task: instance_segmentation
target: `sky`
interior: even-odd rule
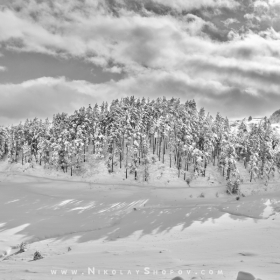
[[[183,102],[194,98],[199,107],[203,107],[212,114],[220,113],[231,118],[270,116],[275,110],[280,109],[280,0],[93,0],[0,0],[0,125],[16,124],[28,118],[51,118],[53,114],[61,112],[72,113],[81,107],[128,96],[156,98],[164,96],[168,98],[177,97]]]

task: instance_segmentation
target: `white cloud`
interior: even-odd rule
[[[43,78],[16,85],[0,85],[1,104],[0,109],[3,118],[18,119],[35,116],[43,117],[61,111],[73,112],[79,106],[129,95],[157,97],[164,95],[168,97],[175,96],[185,99],[196,98],[200,105],[214,111],[218,103],[222,107],[218,110],[230,116],[247,115],[247,110],[253,115],[252,109],[264,113],[279,105],[274,100],[279,100],[280,86],[280,63],[279,32],[271,29],[259,34],[249,31],[242,34],[232,31],[230,35],[231,40],[223,43],[209,39],[205,30],[206,26],[212,32],[220,32],[214,24],[194,15],[179,16],[150,14],[144,17],[139,13],[119,8],[117,16],[94,1],[85,1],[82,6],[80,1],[56,1],[50,6],[43,2],[39,5],[31,1],[17,1],[19,13],[6,8],[0,11],[0,41],[20,51],[33,51],[57,55],[80,57],[92,63],[102,66],[104,70],[118,73],[124,71],[128,74],[122,81],[95,85],[82,81],[68,81],[63,78]],[[202,6],[227,5],[234,1],[205,1],[161,1],[161,3],[179,9],[189,9]],[[255,15],[247,15],[247,18],[254,19]],[[229,23],[236,22],[232,19]]]
[[[229,18],[226,20],[222,22],[227,26],[227,27],[232,24],[235,23],[239,23],[239,21],[237,19],[233,18]]]
[[[224,44],[211,41],[203,31],[206,26],[211,30],[219,32],[213,24],[206,21],[197,16],[188,14],[187,16],[178,18],[168,15],[143,17],[139,14],[121,9],[117,18],[103,9],[99,9],[88,1],[84,3],[92,6],[83,6],[79,10],[77,6],[80,1],[66,2],[62,5],[56,2],[52,6],[35,4],[35,1],[29,1],[29,5],[20,3],[22,10],[19,14],[7,9],[0,12],[0,41],[9,41],[8,45],[20,50],[43,52],[51,54],[68,55],[83,58],[112,71],[121,71],[121,67],[129,73],[141,73],[146,67],[157,69],[187,68],[185,62],[195,55],[200,55],[206,57],[214,55],[223,57],[225,52],[234,59],[239,60],[241,52],[243,52],[242,60],[249,61],[245,56],[247,48],[252,47],[247,53],[255,53],[259,51],[259,55],[269,56],[273,51],[279,55],[279,49],[274,42],[270,40],[263,42],[258,35],[254,36],[248,35],[244,42],[239,36],[234,36],[235,40]],[[215,4],[219,6],[220,1],[205,1],[195,2],[201,5]],[[183,5],[186,1],[171,1],[177,5]],[[254,41],[262,44],[266,53],[256,45]],[[36,17],[36,23],[31,16]]]
[[[1,99],[0,108],[0,120],[10,120],[10,122],[16,123],[20,120],[23,120],[27,118],[42,117],[40,118],[51,117],[55,113],[64,111],[69,113],[83,105],[87,104],[90,99],[94,100],[94,94],[91,98],[87,93],[87,82],[70,82],[62,78],[41,78],[35,80],[27,81],[20,84],[5,84],[0,85],[0,95]]]
[[[256,86],[253,75],[259,75],[256,64],[256,72],[246,73],[253,70],[248,70],[244,65],[240,66],[236,65],[224,65],[222,61],[214,70],[208,71],[206,69],[200,76],[193,70],[193,76],[181,70],[174,71],[152,70],[148,69],[141,74],[131,76],[117,82],[115,81],[99,84],[94,84],[84,81],[70,81],[64,78],[54,78],[46,77],[34,80],[27,81],[20,84],[12,84],[0,85],[0,124],[16,123],[27,118],[41,117],[39,118],[51,117],[54,113],[63,112],[71,113],[80,107],[111,100],[127,96],[133,95],[140,98],[144,96],[151,99],[163,96],[170,98],[174,96],[178,97],[183,101],[189,100],[194,98],[198,103],[199,106],[203,106],[213,114],[218,111],[230,117],[235,117],[246,116],[249,114],[254,115],[257,109],[258,114],[270,114],[270,112],[277,109],[280,99],[280,87],[279,83],[263,84],[261,80]],[[271,80],[279,78],[279,71],[272,74]],[[243,72],[237,69],[238,66]],[[214,61],[209,61],[210,65]],[[204,64],[203,68],[208,68]],[[220,75],[220,79],[216,78]]]
[[[231,0],[223,1],[225,0],[197,0],[193,1],[179,0],[172,0],[174,1],[166,0],[153,0],[153,1],[164,5],[169,6],[178,10],[186,10],[199,9],[203,7],[210,7],[217,8],[222,7],[233,8],[238,6],[239,5],[237,1]]]
[[[268,0],[268,3],[273,6],[280,6],[280,0]]]
[[[123,9],[119,11],[119,16],[115,17],[110,13],[91,5],[87,7],[86,5],[79,9],[74,4],[80,1],[66,2],[62,5],[56,2],[51,6],[44,4],[39,5],[32,1],[28,1],[29,5],[18,1],[21,12],[17,13],[8,9],[0,11],[0,41],[5,41],[12,48],[19,50],[40,52],[51,54],[70,55],[84,58],[91,62],[106,68],[110,62],[123,66],[126,71],[140,71],[143,66],[165,67],[157,64],[157,60],[171,55],[177,57],[183,52],[190,49],[188,41],[197,41],[189,36],[203,36],[202,29],[207,26],[214,31],[215,27],[212,23],[206,22],[197,16],[191,15],[180,18],[169,16],[155,16],[143,17],[136,13],[127,11]],[[202,1],[195,1],[196,5],[219,5],[227,1],[219,1],[206,0]],[[177,5],[183,5],[184,1],[173,1]]]

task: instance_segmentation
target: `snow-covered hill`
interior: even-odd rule
[[[128,180],[123,181],[117,171],[113,175],[105,172],[96,177],[71,176],[65,173],[45,170],[39,166],[32,168],[23,167],[19,164],[9,164],[2,162],[0,176],[0,239],[1,273],[2,279],[91,279],[96,276],[100,279],[131,279],[131,275],[126,275],[131,271],[132,277],[140,280],[163,279],[171,279],[182,270],[184,279],[236,279],[238,271],[247,271],[262,279],[277,280],[280,272],[277,264],[280,258],[278,237],[280,228],[280,196],[278,183],[270,183],[266,189],[261,182],[249,182],[247,177],[240,189],[247,195],[238,199],[226,194],[224,180],[215,167],[209,166],[207,175],[192,181],[189,187],[182,178],[178,178],[176,170],[171,169],[159,178],[157,178],[162,169],[162,163],[155,163],[151,181],[145,184],[135,181],[132,174]],[[19,246],[22,241],[27,242],[27,251],[19,254]],[[33,255],[38,250],[44,258],[34,263]],[[94,269],[102,271],[100,275],[88,275],[88,268]],[[247,171],[240,166],[245,178]],[[159,275],[153,275],[153,270],[157,270]],[[224,275],[217,275],[221,269]],[[108,276],[102,273],[107,270]],[[208,175],[213,179],[207,180]]]

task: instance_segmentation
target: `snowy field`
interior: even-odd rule
[[[109,182],[110,175],[101,174],[99,183],[84,182],[78,177],[72,178],[62,173],[51,174],[39,169],[22,171],[19,164],[9,165],[2,161],[0,177],[0,250],[1,262],[0,271],[1,279],[9,280],[66,279],[171,279],[182,272],[183,279],[192,279],[235,280],[239,271],[251,272],[256,278],[272,280],[278,280],[280,273],[280,244],[279,240],[280,220],[280,200],[279,183],[271,182],[266,189],[260,183],[250,183],[245,180],[241,188],[242,192],[249,195],[236,200],[235,196],[226,195],[223,178],[216,176],[214,167],[208,169],[211,182],[205,183],[201,177],[189,188],[184,181],[176,180],[176,174],[168,173],[169,183],[161,178],[159,184],[140,185],[128,180],[125,184]],[[27,242],[27,252],[18,253],[20,242]],[[33,256],[36,251],[42,253],[43,259],[33,262]]]
[[[280,280],[280,0],[67,0],[0,0],[0,280],[241,280]]]

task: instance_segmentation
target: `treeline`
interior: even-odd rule
[[[228,181],[229,190],[235,192],[240,184],[240,178],[236,164],[237,160],[243,160],[252,177],[269,176],[279,167],[279,143],[271,128],[269,121],[266,119],[258,125],[252,128],[247,128],[245,121],[241,123],[236,132],[232,132],[228,119],[222,117],[219,113],[214,117],[206,113],[204,108],[198,109],[194,100],[181,103],[179,99],[172,98],[168,101],[165,97],[154,100],[144,99],[137,99],[132,96],[114,101],[109,105],[103,102],[101,106],[97,105],[80,108],[71,115],[63,113],[54,115],[52,121],[35,119],[26,121],[15,126],[5,127],[0,127],[0,157],[8,156],[10,162],[33,163],[56,168],[72,174],[81,167],[82,163],[92,159],[104,159],[109,172],[114,172],[115,168],[124,168],[126,179],[131,172],[137,180],[139,169],[143,170],[143,180],[147,181],[149,177],[149,166],[153,160],[158,160],[178,169],[178,176],[187,180],[186,175],[188,171],[192,171],[195,175],[204,177],[208,164],[217,165]]]

